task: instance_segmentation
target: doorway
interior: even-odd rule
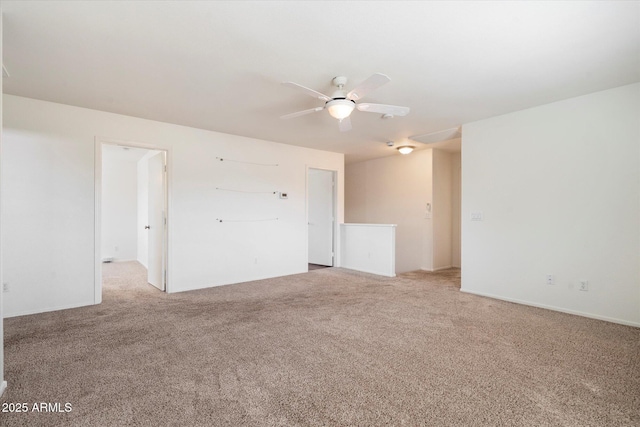
[[[307,177],[308,191],[308,264],[309,270],[334,266],[335,246],[335,189],[336,171],[309,168]]]
[[[168,291],[167,269],[168,261],[168,181],[167,176],[168,154],[167,150],[147,145],[96,140],[96,228],[96,279],[95,303],[102,301],[102,267],[113,269],[106,263],[130,263],[143,271],[145,282],[161,291]]]

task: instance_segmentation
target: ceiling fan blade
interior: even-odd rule
[[[339,122],[339,128],[341,132],[351,131],[352,127],[349,115],[348,116],[340,121]]]
[[[364,97],[365,95],[390,81],[390,78],[384,74],[376,73],[369,77],[369,78],[362,82],[347,94],[347,98],[356,101]]]
[[[283,119],[288,119],[308,114],[320,111],[324,109],[324,107],[317,107],[315,108],[301,111],[281,116],[280,118]]]
[[[360,111],[394,115],[392,116],[404,116],[408,114],[410,110],[410,107],[405,107],[389,105],[379,104],[366,103],[356,104],[356,108]]]
[[[295,89],[315,98],[325,101],[329,101],[333,99],[328,96],[309,88],[303,86],[293,82],[283,82],[282,85],[290,87]]]

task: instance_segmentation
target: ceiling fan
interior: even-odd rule
[[[282,82],[283,85],[296,89],[312,97],[325,101],[325,105],[281,116],[281,119],[287,119],[312,113],[327,109],[330,115],[339,120],[339,128],[342,132],[352,130],[350,115],[354,109],[365,112],[369,112],[382,114],[384,118],[390,118],[394,116],[404,116],[410,112],[409,107],[405,107],[389,105],[368,103],[356,103],[370,92],[387,83],[391,80],[384,74],[376,73],[361,83],[348,93],[343,89],[347,82],[347,78],[343,76],[339,76],[332,79],[332,84],[338,88],[330,97],[321,93],[293,82]]]

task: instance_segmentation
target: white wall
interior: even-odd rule
[[[348,224],[341,224],[342,267],[389,277],[395,277],[396,225],[392,224]]]
[[[94,303],[94,217],[94,161],[96,136],[156,145],[169,150],[169,241],[168,290],[174,292],[297,273],[307,272],[307,228],[305,190],[306,166],[337,171],[337,223],[343,222],[344,159],[342,154],[326,152],[180,126],[8,95],[4,99],[3,197],[4,260],[6,280],[14,285],[11,292],[6,294],[5,317],[90,304]],[[283,200],[274,195],[245,194],[220,191],[217,187],[256,191],[268,190],[289,192],[289,199]],[[269,222],[217,222],[215,218],[236,219],[261,219],[277,215],[280,220]],[[280,165],[276,167],[217,161],[216,157]]]
[[[398,155],[347,165],[346,170],[345,206],[346,214],[346,222],[353,223],[384,224],[397,224],[396,235],[396,273],[400,273],[420,269],[432,270],[432,257],[433,235],[432,220],[425,217],[426,203],[432,203],[432,150],[413,151],[410,155]]]
[[[102,213],[101,217],[102,227],[102,258],[112,258],[116,261],[128,261],[137,259],[137,162],[133,160],[127,160],[116,151],[105,147],[102,154]],[[121,146],[115,148],[122,150]]]
[[[4,299],[2,290],[0,290],[0,395],[1,397],[6,388],[7,384],[4,379],[4,340],[3,342],[4,334],[3,330],[4,306]],[[0,129],[2,129],[3,105],[3,96],[2,85],[3,77],[1,72],[0,74]],[[3,16],[1,8],[0,9],[0,58],[2,58],[2,40]],[[0,283],[3,283],[4,278],[3,275],[4,264],[2,260],[2,245],[0,245]],[[0,133],[0,164],[2,161],[2,143],[4,136]],[[0,236],[4,230],[0,225]],[[0,176],[3,174],[0,166]],[[0,185],[2,184],[2,180],[0,177]],[[0,212],[0,224],[2,216]]]
[[[640,83],[549,104],[465,125],[463,131],[462,178],[462,287],[463,291],[640,326]],[[484,221],[470,221],[471,211],[483,211]],[[578,282],[583,279],[589,281],[589,291],[578,291]],[[544,284],[547,273],[555,276],[556,285]]]
[[[461,153],[451,153],[452,167],[452,248],[451,263],[453,267],[461,268]]]
[[[453,188],[452,184],[453,172],[451,153],[435,149],[433,150],[433,216],[433,270],[437,270],[452,267],[452,210]]]
[[[406,156],[393,156],[346,165],[345,210],[346,221],[350,223],[397,224],[396,241],[396,273],[421,269],[431,271],[459,265],[460,255],[459,203],[460,185],[459,154],[436,149],[417,150]],[[431,203],[431,212],[427,213],[427,203]]]

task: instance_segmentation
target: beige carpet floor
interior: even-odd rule
[[[456,269],[438,273],[414,272],[395,278],[384,278],[337,268],[322,269],[299,275],[169,295],[160,292],[145,283],[145,270],[135,263],[105,265],[104,301],[102,305],[5,319],[5,364],[9,388],[1,402],[33,404],[39,402],[71,404],[71,413],[0,413],[0,426],[548,426],[640,426],[640,329],[459,293],[459,273]]]

